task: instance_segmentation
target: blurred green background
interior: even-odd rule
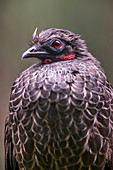
[[[0,170],[4,170],[4,144],[3,146],[4,138],[4,124],[6,115],[8,112],[8,105],[10,93],[11,86],[14,81],[19,74],[25,69],[37,61],[34,59],[30,59],[22,61],[21,58],[22,53],[28,48],[29,41],[32,39],[32,34],[36,27],[38,27],[38,31],[44,30],[51,27],[62,28],[67,29],[82,36],[82,39],[85,39],[88,49],[101,63],[104,69],[109,80],[113,85],[113,75],[112,77],[113,69],[113,8],[113,0],[52,0],[0,0],[0,100],[1,98],[0,107]]]

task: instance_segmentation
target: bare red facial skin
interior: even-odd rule
[[[52,59],[46,59],[43,61],[41,62],[47,64],[48,63],[52,63],[56,61],[61,61],[70,60],[75,58],[75,54],[71,54],[69,55],[61,58],[57,58],[50,60]]]

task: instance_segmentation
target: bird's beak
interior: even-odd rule
[[[32,47],[28,49],[28,50],[23,53],[22,58],[22,59],[29,58],[33,57],[41,59],[41,58],[46,57],[44,56],[49,54],[45,51],[45,50],[40,47],[36,46],[32,46]]]

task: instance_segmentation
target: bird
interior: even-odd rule
[[[28,68],[19,75],[13,84],[11,90],[9,106],[9,112],[6,118],[5,125],[5,137],[4,141],[5,153],[5,169],[8,170],[109,170],[113,170],[113,90],[112,86],[108,80],[102,67],[99,61],[89,52],[85,42],[79,35],[65,29],[51,28],[37,34],[37,28],[35,31],[32,38],[29,49],[22,54],[22,59],[37,58],[38,62]]]

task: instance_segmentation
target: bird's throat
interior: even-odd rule
[[[52,63],[57,61],[61,61],[70,60],[75,58],[75,54],[71,54],[69,55],[64,57],[51,59],[45,59],[42,63],[48,64],[46,63]]]

